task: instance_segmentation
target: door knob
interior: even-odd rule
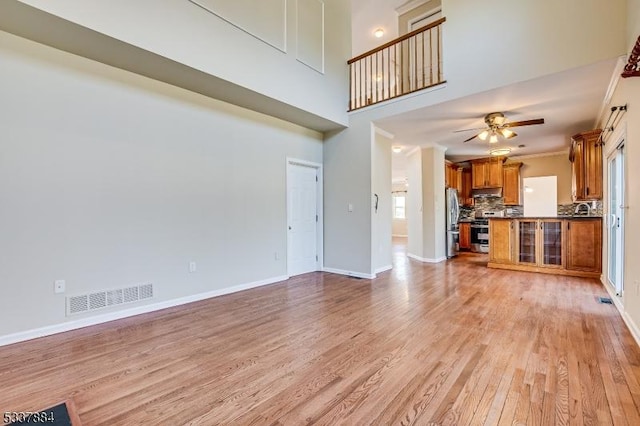
[[[290,226],[287,227],[289,228],[287,229],[292,230],[292,227]]]

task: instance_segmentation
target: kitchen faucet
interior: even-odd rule
[[[591,207],[588,203],[582,202],[577,205],[575,209],[575,214],[580,214],[581,208],[581,207],[585,206],[587,210],[586,214],[589,215],[591,214]]]

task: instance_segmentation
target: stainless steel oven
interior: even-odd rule
[[[475,252],[485,253],[489,253],[489,222],[488,218],[493,217],[504,217],[504,210],[488,210],[481,212],[476,212],[476,218],[471,225],[471,250]]]
[[[473,221],[470,227],[471,229],[471,249],[473,252],[488,253],[489,251],[489,227],[488,220],[483,219]]]

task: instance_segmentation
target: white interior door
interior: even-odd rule
[[[288,163],[287,179],[288,235],[287,266],[289,277],[319,270],[318,243],[318,221],[319,217],[318,206],[318,195],[319,191],[318,176],[318,169],[313,167],[298,164]]]
[[[617,295],[621,297],[623,290],[623,263],[624,259],[623,252],[624,216],[624,146],[622,143],[619,147],[608,160],[609,181],[608,196],[609,213],[608,224],[608,279],[610,283],[615,289]]]

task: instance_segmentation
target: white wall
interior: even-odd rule
[[[356,116],[350,119],[350,127],[344,130],[326,133],[323,148],[324,174],[324,246],[325,254],[324,261],[325,267],[362,276],[371,276],[373,272],[372,261],[372,217],[371,213],[372,181],[372,141],[370,120],[359,120]],[[353,207],[352,211],[347,210],[349,205]]]
[[[0,336],[65,322],[65,297],[53,293],[53,280],[66,279],[67,295],[148,282],[156,284],[155,303],[286,275],[286,221],[285,160],[287,156],[317,162],[322,162],[322,135],[306,129],[0,32],[0,153],[0,281],[3,289]],[[197,273],[188,274],[188,261],[197,261]]]
[[[97,0],[21,0],[20,2],[132,45],[230,82],[338,123],[347,124],[348,79],[346,62],[350,56],[350,8],[348,2],[341,0],[324,0],[324,48],[325,52],[324,75],[298,60],[306,39],[307,33],[298,38],[296,1],[269,3],[286,5],[286,40],[286,47],[284,52],[256,38],[251,32],[259,35],[260,31],[250,26],[256,19],[248,19],[243,30],[187,0],[165,0],[160,3],[155,0],[112,0],[108,2]],[[276,19],[277,14],[259,14],[262,19]],[[258,10],[245,10],[244,13],[258,13]],[[4,0],[11,3],[19,0]]]
[[[406,218],[402,219],[394,218],[392,222],[392,235],[395,236],[405,237],[408,236],[407,222]]]
[[[424,258],[424,249],[423,240],[424,236],[423,229],[423,211],[422,204],[423,190],[422,169],[423,165],[422,160],[422,151],[417,149],[407,156],[407,179],[409,185],[407,189],[407,223],[408,247],[407,252],[415,257]]]
[[[640,0],[627,0],[627,41],[628,51],[630,52],[631,49],[640,35]]]
[[[376,132],[372,129],[373,134],[372,161],[372,194],[378,194],[378,210],[372,209],[372,262],[374,273],[377,272],[390,269],[392,262],[392,203],[391,150],[392,140],[386,136]],[[373,196],[373,203],[375,203],[375,196]]]
[[[447,19],[444,28],[443,48],[445,77],[454,92],[470,94],[589,64],[624,53],[626,37],[624,30],[626,18],[626,0],[566,0],[559,2],[552,0],[493,0],[475,1],[442,0],[443,14]]]
[[[422,191],[423,231],[423,257],[431,262],[438,262],[446,259],[446,248],[445,244],[446,232],[445,197],[445,164],[444,147],[437,147],[422,148]]]
[[[398,37],[398,16],[395,10],[396,6],[403,2],[400,0],[351,0],[352,30],[352,58],[373,49]],[[384,29],[385,34],[380,38],[376,38],[373,33],[378,28]]]

